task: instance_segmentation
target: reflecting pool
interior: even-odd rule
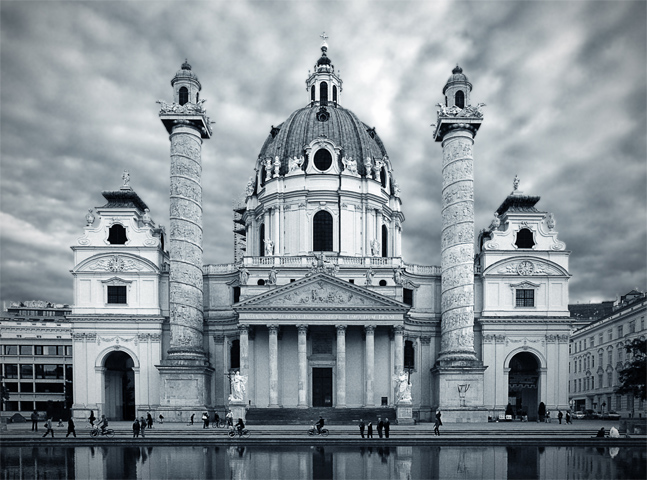
[[[202,446],[186,447],[150,446],[92,446],[82,447],[37,446],[31,447],[5,447],[0,450],[1,479],[57,478],[80,479],[250,479],[414,479],[422,478],[471,479],[644,479],[647,454],[643,447],[597,447],[431,446],[353,447],[319,446],[268,447],[262,446]]]

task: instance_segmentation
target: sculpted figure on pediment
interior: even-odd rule
[[[93,214],[93,209],[89,209],[88,212],[85,217],[86,222],[86,226],[92,226],[95,220],[95,216]]]
[[[141,271],[144,267],[139,263],[127,258],[115,255],[107,259],[102,259],[88,266],[90,270],[109,271],[116,272]]]
[[[239,268],[239,281],[240,285],[247,285],[249,279],[250,273],[248,269],[241,265]]]
[[[356,306],[366,305],[364,298],[358,296],[353,293],[325,283],[319,280],[316,284],[290,292],[275,298],[271,298],[267,299],[265,304],[270,306],[277,305],[283,306],[294,305],[327,305],[334,304]]]

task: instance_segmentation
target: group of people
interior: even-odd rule
[[[142,415],[139,420],[136,417],[132,424],[133,434],[133,438],[141,436],[143,439],[145,436],[145,429],[147,428],[152,429],[154,421],[151,414],[147,412],[147,416],[146,420]],[[163,423],[163,417],[160,413],[160,423]]]
[[[201,418],[203,422],[203,428],[209,428],[211,421],[209,413],[206,411],[202,414]],[[233,415],[231,410],[227,410],[225,417],[226,424],[229,428],[233,428]],[[214,425],[218,425],[220,418],[219,414],[215,411],[213,421]],[[191,414],[189,425],[194,425],[194,414]]]
[[[387,417],[384,421],[378,416],[377,427],[377,431],[379,438],[389,438],[390,434],[390,421]],[[361,418],[359,424],[360,434],[362,438],[373,438],[373,422],[368,422],[367,426]],[[366,437],[364,436],[366,431]]]

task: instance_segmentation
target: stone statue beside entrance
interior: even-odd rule
[[[246,389],[246,385],[247,377],[242,375],[237,371],[231,378],[231,392],[229,396],[229,402],[244,402],[244,397]]]
[[[396,378],[397,385],[396,388],[396,404],[407,403],[412,403],[411,389],[411,385],[409,381],[408,374],[403,370]]]

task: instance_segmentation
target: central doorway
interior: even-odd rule
[[[104,366],[105,384],[105,414],[111,420],[133,420],[135,417],[135,391],[134,364],[133,360],[126,352],[116,351],[109,354],[105,360]]]
[[[332,407],[333,374],[332,368],[312,368],[312,407]]]

